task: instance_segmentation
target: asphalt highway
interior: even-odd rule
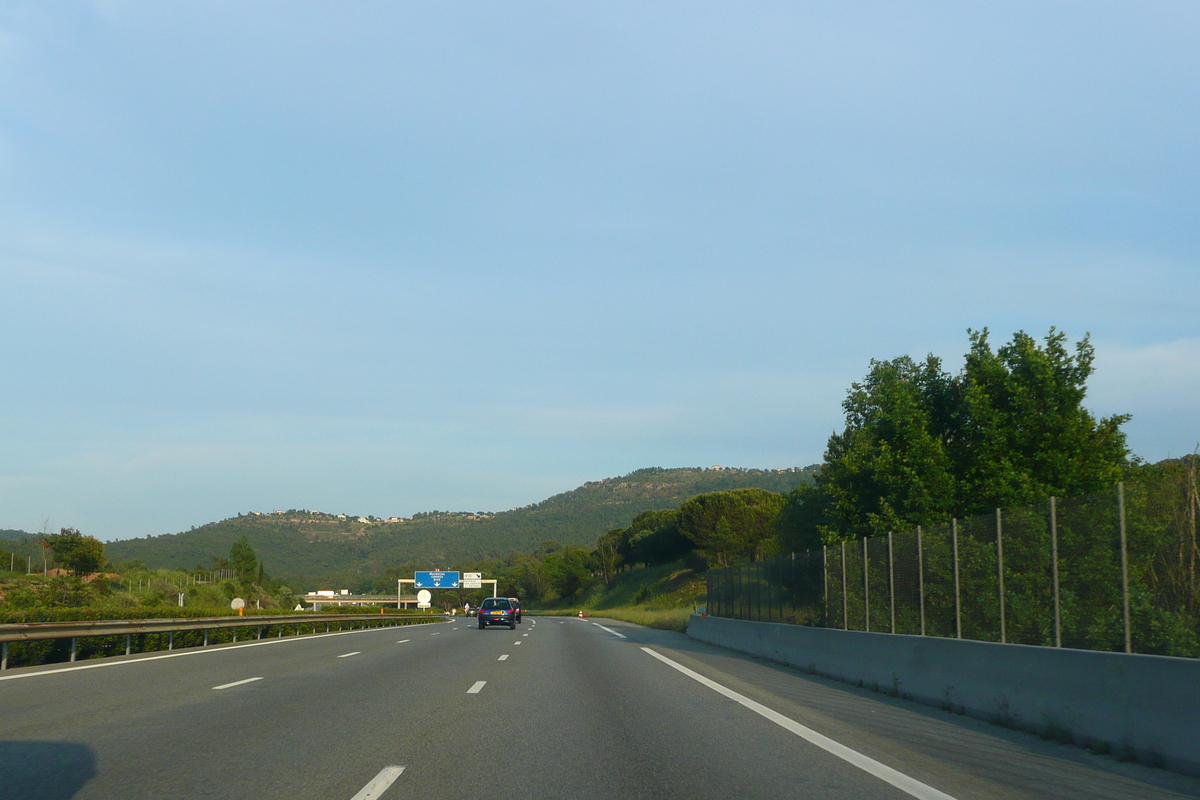
[[[10,671],[0,675],[0,798],[119,798],[129,800],[173,798],[369,800],[460,798],[762,798],[975,800],[985,798],[1124,800],[1200,799],[1200,780],[1116,760],[782,668],[664,632],[612,621],[528,616],[519,628],[478,630],[472,620],[301,637]]]

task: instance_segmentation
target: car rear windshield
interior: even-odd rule
[[[488,609],[492,609],[499,608],[506,609],[510,607],[509,601],[505,599],[486,599],[483,603],[483,608]]]

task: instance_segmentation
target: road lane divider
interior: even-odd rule
[[[361,654],[361,651],[354,651],[337,656],[337,658],[345,658]]]
[[[956,800],[953,796],[936,789],[844,745],[696,672],[648,647],[640,647],[644,652],[694,680],[763,717],[816,746],[919,800]]]
[[[405,770],[405,766],[386,766],[375,777],[350,800],[376,800],[386,791]]]
[[[480,681],[476,681],[467,691],[468,694],[478,694],[486,684],[487,681],[482,680]]]
[[[513,643],[515,644],[513,645],[518,646],[522,644],[523,643],[519,640]]]
[[[440,632],[434,632],[429,635],[434,636],[441,634],[440,633]]]
[[[221,690],[243,685],[262,680],[262,677],[253,677],[249,678],[224,684],[212,687],[213,690]]]
[[[526,637],[530,634],[526,633],[521,635],[524,637]]]
[[[309,642],[330,637],[359,635],[387,631],[394,632],[392,627],[378,627],[348,631],[336,631],[328,633],[265,639],[246,643],[223,645],[138,656],[119,660],[113,659],[98,659],[91,663],[47,669],[28,668],[34,671],[11,674],[0,674],[0,681],[17,680],[64,673],[112,667],[119,667],[177,658],[228,653],[248,648],[256,647]]]
[[[396,642],[397,644],[402,643],[407,643],[411,641],[410,639],[406,639],[404,640],[400,640]]]
[[[627,636],[607,627],[602,625],[598,623],[593,622],[592,624],[600,628],[605,631],[618,637],[624,639],[628,638]]]
[[[504,661],[508,659],[510,655],[506,654],[503,654],[499,656],[498,661]]]

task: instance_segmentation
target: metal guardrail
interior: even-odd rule
[[[68,638],[72,640],[70,661],[75,661],[77,638],[126,635],[126,655],[130,654],[130,637],[135,634],[158,633],[170,633],[169,650],[173,649],[175,631],[205,631],[204,646],[208,644],[207,631],[213,629],[236,629],[249,627],[261,629],[270,626],[295,626],[299,635],[301,625],[311,625],[315,628],[323,622],[329,632],[331,624],[377,623],[363,627],[395,626],[421,623],[434,619],[441,620],[445,615],[322,614],[228,616],[200,618],[180,618],[22,623],[0,625],[0,670],[7,669],[9,643]]]

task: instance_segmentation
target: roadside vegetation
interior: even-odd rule
[[[335,574],[370,567],[374,571],[349,584],[358,592],[394,593],[397,579],[436,565],[497,577],[501,595],[519,597],[530,612],[597,614],[680,630],[692,609],[703,603],[706,571],[793,553],[1038,502],[1111,489],[1118,480],[1184,488],[1154,495],[1170,505],[1154,512],[1169,523],[1139,532],[1160,556],[1147,579],[1147,599],[1170,616],[1168,628],[1200,634],[1200,550],[1197,546],[1197,456],[1148,465],[1130,454],[1121,428],[1128,416],[1095,417],[1083,404],[1095,354],[1087,336],[1070,348],[1063,334],[1053,329],[1040,341],[1022,331],[995,349],[986,330],[970,333],[964,367],[952,375],[936,356],[873,361],[866,377],[851,386],[844,401],[845,427],[830,437],[822,464],[801,471],[640,470],[621,479],[591,483],[542,503],[501,515],[426,515],[400,522],[359,519],[338,536]],[[237,595],[263,611],[294,608],[297,598],[288,584],[270,577],[246,535],[229,538],[241,526],[270,527],[302,563],[333,551],[334,544],[262,515],[209,531],[230,549],[193,569],[151,570],[135,558],[111,564],[97,541],[67,528],[54,537],[39,536],[44,576],[0,575],[0,622],[68,615],[151,616],[177,612],[178,592],[185,593],[184,608],[227,614],[229,599]],[[370,542],[389,526],[416,532],[436,523],[438,532],[469,537],[477,549],[513,548],[547,530],[572,532],[567,543],[551,540],[505,557],[449,558],[424,553],[432,540],[416,536],[413,551],[394,541],[381,550]],[[488,592],[441,590],[433,600],[443,610],[479,605]],[[628,523],[596,532],[596,524],[622,514]],[[347,567],[346,552],[360,551],[358,566]],[[39,560],[23,550],[26,566]],[[431,553],[455,551],[437,545]],[[177,545],[187,534],[166,541]]]

